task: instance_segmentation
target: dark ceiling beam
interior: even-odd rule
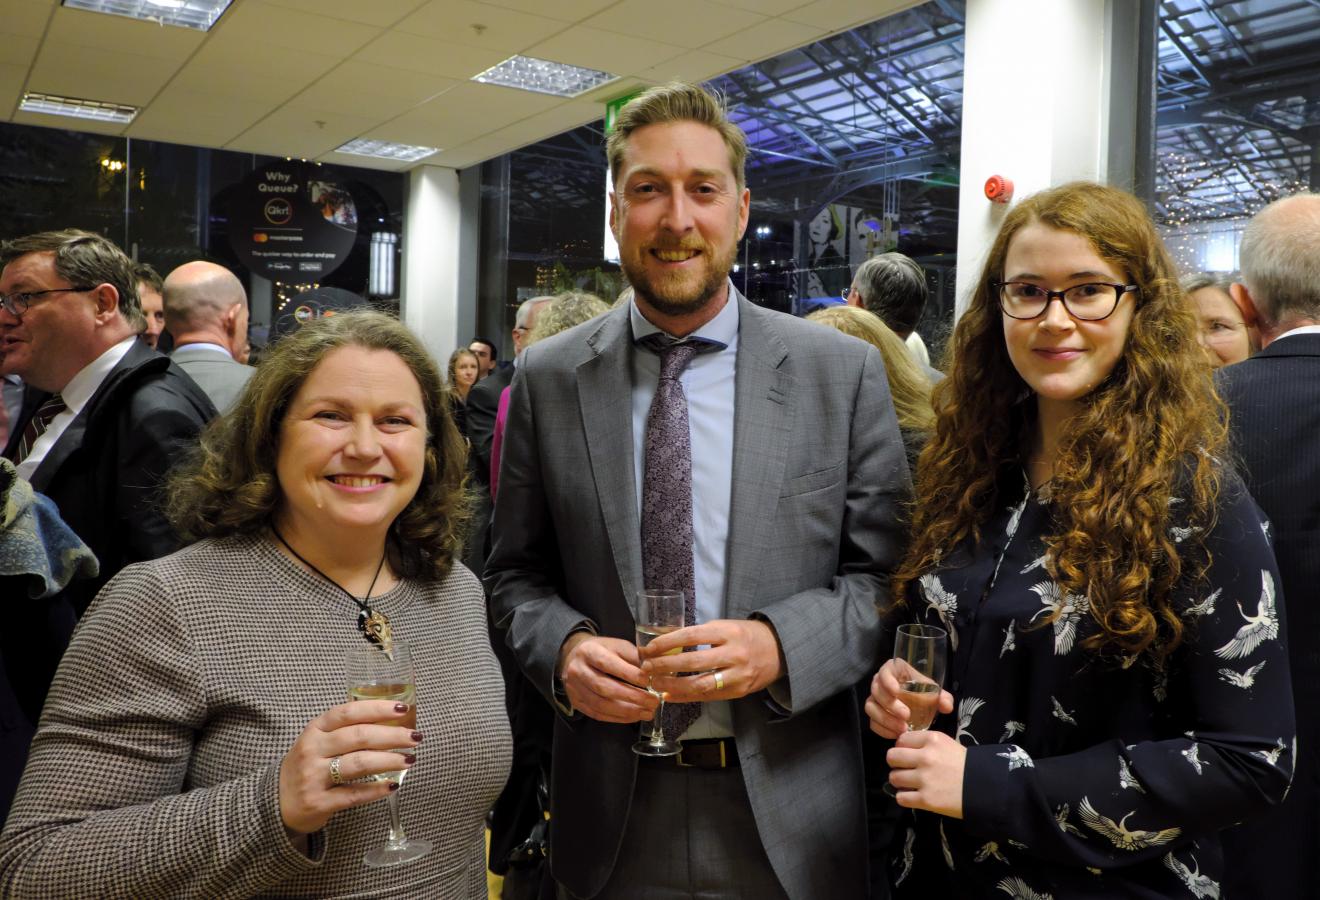
[[[1238,39],[1235,33],[1225,23],[1216,10],[1209,5],[1205,0],[1197,0],[1199,7],[1207,15],[1227,41],[1244,57],[1249,64],[1254,64],[1254,57]]]
[[[1217,83],[1211,76],[1194,53],[1185,46],[1179,36],[1175,34],[1168,20],[1161,20],[1160,29],[1169,43],[1205,85],[1213,90]]]
[[[882,108],[876,105],[876,101],[883,101],[885,108],[891,110],[928,143],[934,144],[934,139],[921,123],[916,120],[902,105],[894,100],[893,95],[894,91],[888,86],[882,86],[866,72],[856,66],[848,66],[848,70],[870,89],[872,96],[863,96],[859,98],[860,102],[878,116],[882,114]],[[820,61],[808,51],[807,57],[824,69],[828,67],[829,63]],[[853,37],[860,44],[860,38]],[[845,64],[840,63],[841,68]]]

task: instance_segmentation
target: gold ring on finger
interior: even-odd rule
[[[341,771],[341,761],[340,757],[334,757],[329,760],[329,769],[332,786],[338,786],[344,783]]]
[[[725,689],[725,685],[722,670],[717,670],[713,673],[715,686],[718,691],[722,691]]]

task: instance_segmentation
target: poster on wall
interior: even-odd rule
[[[232,206],[229,233],[232,247],[242,263],[254,273],[275,282],[316,283],[336,270],[347,258],[354,245],[358,229],[357,210],[351,193],[320,167],[297,161],[282,161],[254,170],[243,182]]]

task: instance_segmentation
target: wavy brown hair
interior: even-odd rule
[[[1085,236],[1100,257],[1118,267],[1139,290],[1123,354],[1106,380],[1087,395],[1062,436],[1051,485],[1055,532],[1044,537],[1052,576],[1067,590],[1088,597],[1098,632],[1087,639],[1088,649],[1164,657],[1182,642],[1184,626],[1173,604],[1173,588],[1183,577],[1202,578],[1210,559],[1201,536],[1176,544],[1169,531],[1175,523],[1203,536],[1213,524],[1220,485],[1220,457],[1226,442],[1225,412],[1196,339],[1196,320],[1179,285],[1174,266],[1141,202],[1123,191],[1091,183],[1072,183],[1036,194],[1009,211],[992,246],[968,308],[952,333],[949,376],[934,390],[937,425],[918,462],[912,542],[893,583],[899,603],[912,580],[950,560],[948,551],[968,540],[980,542],[982,526],[1003,503],[998,490],[1020,483],[1037,411],[1029,389],[1009,360],[994,281],[1001,279],[1009,244],[1024,226],[1035,223]]]
[[[428,431],[424,468],[417,493],[390,526],[387,549],[391,566],[399,576],[424,580],[443,580],[460,553],[470,506],[465,489],[466,448],[452,420],[440,371],[419,340],[399,320],[378,311],[353,311],[315,320],[271,347],[231,411],[208,424],[194,453],[171,472],[166,487],[166,516],[187,540],[264,532],[273,521],[283,496],[276,472],[281,427],[293,397],[319,363],[333,350],[350,346],[392,352],[410,368],[420,386]]]

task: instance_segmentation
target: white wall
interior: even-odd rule
[[[1130,81],[1130,72],[1122,67],[1135,64],[1136,48],[1124,40],[1111,40],[1110,17],[1125,15],[1122,0],[967,0],[956,302],[956,316],[965,309],[989,248],[1009,205],[989,202],[983,192],[985,180],[996,173],[1014,182],[1014,202],[1042,189],[1076,179],[1105,181],[1107,177],[1112,107],[1121,110],[1135,106],[1136,99],[1112,98],[1110,85]],[[1113,127],[1129,127],[1125,120]]]
[[[446,365],[449,355],[461,343],[465,346],[475,326],[475,292],[460,290],[462,205],[458,170],[450,168],[422,165],[410,171],[403,237],[403,276],[401,296],[401,311],[404,322],[420,337],[441,366]]]

